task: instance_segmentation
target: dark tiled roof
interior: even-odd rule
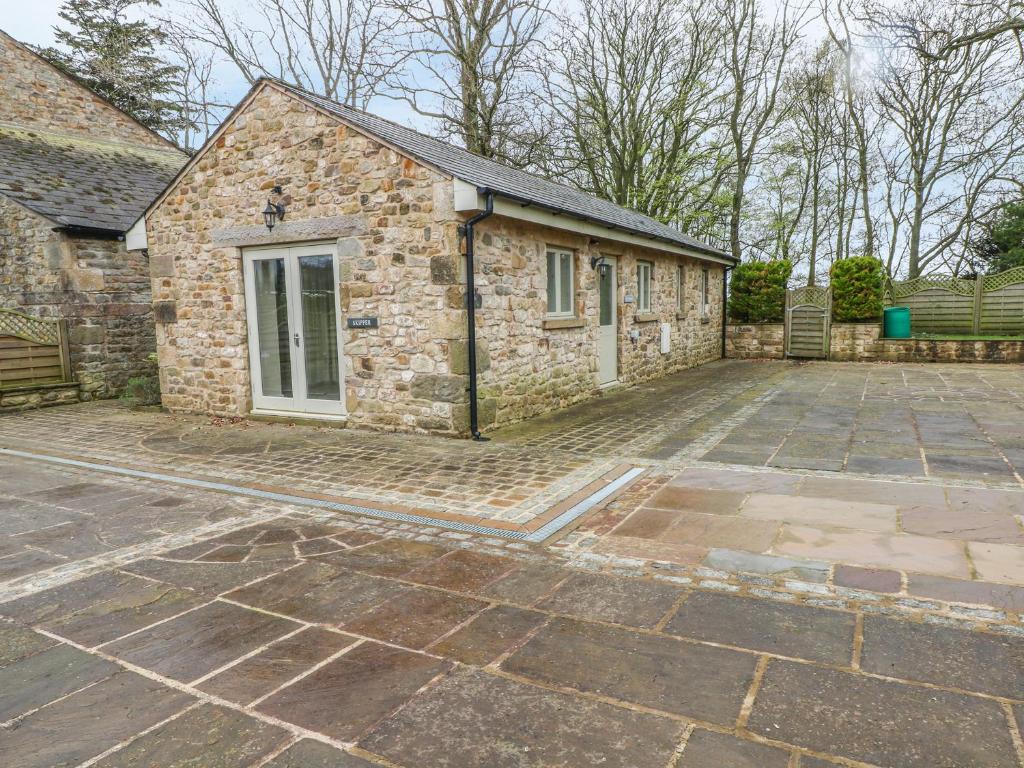
[[[574,189],[504,165],[438,140],[369,113],[354,109],[275,80],[276,84],[371,135],[375,136],[417,159],[478,187],[486,188],[498,195],[530,203],[538,207],[558,210],[580,219],[589,220],[642,236],[669,242],[678,246],[725,258],[731,258],[728,254],[644,215]]]
[[[0,124],[0,193],[60,225],[124,232],[131,227],[157,195],[163,190],[188,158],[174,149],[162,150],[127,144],[118,144]]]

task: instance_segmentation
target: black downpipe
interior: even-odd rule
[[[728,298],[728,293],[727,289],[729,272],[731,268],[727,267],[723,270],[722,308],[721,348],[721,358],[726,358],[727,342],[727,320]]]
[[[465,222],[464,229],[466,239],[467,309],[469,388],[470,428],[472,439],[483,442],[489,439],[482,436],[479,429],[477,391],[476,323],[475,318],[476,303],[474,255],[474,226],[493,214],[493,193],[486,191],[486,201],[484,210],[469,219]]]

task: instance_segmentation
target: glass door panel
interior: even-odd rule
[[[293,398],[291,348],[291,336],[288,315],[286,266],[284,258],[257,259],[253,263],[253,279],[257,344],[261,386],[260,394],[267,397]]]
[[[253,405],[256,410],[338,416],[344,416],[341,368],[335,262],[331,246],[295,246],[273,249],[254,249],[244,254],[247,314],[252,382]]]
[[[334,268],[334,258],[329,255],[300,256],[298,262],[302,324],[302,339],[305,370],[306,396],[311,400],[340,400],[340,380]]]

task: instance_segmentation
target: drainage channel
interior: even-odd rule
[[[0,448],[0,454],[32,460],[160,482],[338,512],[361,515],[374,518],[437,527],[461,532],[479,534],[533,543],[541,542],[586,513],[643,473],[644,468],[633,468],[577,503],[535,531],[513,531],[489,526],[435,518],[428,516],[373,508],[345,502],[332,501],[165,473],[148,471],[5,448]]]

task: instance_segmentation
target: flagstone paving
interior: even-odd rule
[[[723,363],[632,390],[501,432],[489,445],[301,427],[234,424],[134,412],[109,404],[0,417],[0,446],[247,482],[507,520],[539,515],[625,462],[647,470],[614,497],[544,545],[145,480],[6,455],[0,458],[0,765],[270,768],[502,768],[647,768],[1024,767],[1024,489],[1020,483],[1022,373],[1012,366],[868,366]]]
[[[452,768],[729,767],[784,768],[954,766],[1024,766],[1024,622],[1010,616],[954,614],[955,605],[865,591],[863,581],[889,572],[854,572],[862,586],[844,594],[840,572],[795,560],[791,566],[820,581],[794,581],[794,572],[783,571],[771,597],[743,574],[675,568],[669,562],[643,569],[636,560],[562,557],[562,552],[416,526],[268,504],[234,520],[231,530],[211,530],[197,517],[202,539],[123,562],[116,557],[89,570],[48,572],[0,594],[0,765],[30,766],[290,768]],[[22,489],[81,485],[84,469],[55,479],[47,467],[22,460],[16,478]],[[205,560],[207,554],[225,546],[276,547],[292,547],[260,562]],[[982,582],[915,578],[910,583],[957,598]],[[165,491],[161,483],[103,478],[112,490]],[[188,505],[224,503],[223,495],[188,491]],[[112,504],[132,506],[135,497],[125,494]]]

